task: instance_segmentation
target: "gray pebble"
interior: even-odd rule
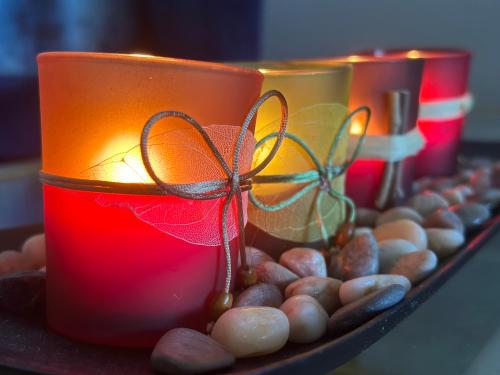
[[[250,246],[245,246],[246,258],[247,263],[249,266],[256,267],[257,265],[266,261],[274,261],[274,259],[269,255],[263,251],[254,247]],[[239,266],[241,263],[241,259],[237,259],[239,260]]]
[[[364,276],[375,274],[378,272],[379,266],[378,260],[379,254],[377,243],[373,235],[364,233],[358,236],[349,241],[340,253],[340,272],[342,281]]]
[[[382,311],[387,309],[401,301],[406,294],[406,290],[403,286],[395,284],[369,294],[351,303],[346,305],[335,312],[330,318],[328,324],[328,331],[330,335],[339,336],[350,331],[369,320]]]
[[[488,168],[478,168],[474,173],[469,180],[469,184],[474,190],[477,194],[481,194],[485,192],[492,187],[492,179],[491,170]]]
[[[250,287],[246,289],[238,295],[235,302],[234,307],[255,306],[259,306],[278,307],[282,304],[283,300],[282,293],[276,285],[263,283],[259,283]]]
[[[389,273],[394,274],[403,275],[414,285],[421,281],[434,271],[437,266],[438,260],[436,255],[433,251],[427,250],[421,250],[419,251],[410,253],[400,258],[396,263]]]
[[[446,257],[456,252],[459,248],[465,241],[463,233],[452,229],[430,228],[425,230],[428,238],[429,248],[440,258]]]
[[[427,190],[415,195],[409,199],[408,204],[418,212],[424,217],[430,214],[436,210],[440,208],[447,208],[449,205],[445,198],[438,194],[432,191]]]
[[[308,295],[316,299],[329,315],[341,306],[339,298],[339,290],[342,283],[341,281],[333,278],[325,277],[320,277],[310,276],[297,280],[288,286],[285,291],[285,297],[289,298],[295,295]]]
[[[415,222],[420,225],[423,223],[423,219],[421,215],[415,210],[413,208],[401,206],[402,207],[395,207],[385,211],[381,214],[379,216],[376,222],[376,227],[386,223],[402,219],[407,219]]]
[[[388,273],[400,258],[405,255],[419,250],[414,244],[408,241],[400,239],[392,239],[378,242],[379,252],[379,272],[383,274]]]
[[[485,205],[490,209],[494,209],[495,208],[499,205],[500,201],[500,189],[492,188],[480,194],[478,194],[472,197],[471,200]]]
[[[356,211],[356,226],[363,227],[374,227],[377,219],[379,215],[379,212],[373,209],[363,208],[358,208]]]
[[[267,283],[276,285],[280,290],[284,290],[289,284],[299,279],[297,275],[291,271],[277,263],[269,261],[258,264],[256,268],[257,277],[259,281],[263,283]]]
[[[157,371],[172,374],[195,374],[222,369],[231,366],[235,361],[235,357],[212,338],[197,331],[185,328],[177,328],[169,331],[159,340],[155,347],[151,356],[151,363],[153,368]]]
[[[479,203],[471,202],[467,202],[461,205],[456,205],[451,207],[450,210],[458,215],[464,225],[466,230],[472,229],[477,227],[481,225],[485,222],[490,218],[490,212],[486,206]]]
[[[452,211],[442,208],[444,209],[439,209],[430,215],[425,218],[424,225],[425,228],[434,228],[453,229],[458,231],[462,233],[464,232],[464,226],[460,218],[457,214]]]
[[[427,189],[431,186],[432,182],[432,178],[428,177],[423,177],[413,182],[412,190],[414,194],[420,193],[421,192]]]

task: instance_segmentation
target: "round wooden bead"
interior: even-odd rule
[[[237,282],[238,286],[244,289],[256,284],[258,280],[257,274],[254,267],[249,267],[247,266],[246,268],[242,267],[239,268],[237,278]]]
[[[345,222],[347,223],[342,224],[338,230],[335,240],[335,245],[341,247],[341,248],[345,246],[351,239],[354,233],[355,228],[354,224],[350,222]]]
[[[221,315],[232,307],[233,303],[233,297],[231,293],[222,292],[216,295],[212,303],[210,312],[210,316],[213,321],[216,321]]]

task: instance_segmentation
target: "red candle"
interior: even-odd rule
[[[144,123],[155,113],[165,110],[176,110],[188,113],[204,125],[226,160],[230,159],[233,146],[247,112],[259,96],[262,80],[261,74],[251,70],[215,64],[161,58],[118,55],[74,53],[51,53],[39,55],[39,67],[42,123],[45,217],[47,248],[47,309],[49,325],[58,332],[83,341],[126,346],[151,346],[168,329],[180,326],[204,330],[209,319],[208,310],[212,297],[225,287],[225,259],[220,237],[220,212],[224,198],[201,201],[158,194],[146,173],[137,148]],[[177,118],[160,121],[149,139],[151,158],[156,172],[165,181],[171,183],[199,182],[224,176],[198,133]],[[231,207],[228,221],[233,266],[236,266],[236,204]],[[87,180],[107,186],[106,191],[84,187]],[[116,191],[109,183],[132,187],[130,192]],[[251,167],[251,156],[241,162],[242,173]],[[61,178],[69,178],[71,183],[61,184]],[[253,146],[247,142],[244,149]]]
[[[351,110],[364,105],[370,106],[372,113],[367,132],[367,137],[387,136],[390,132],[390,123],[388,103],[388,94],[395,91],[404,90],[409,93],[408,113],[402,130],[408,132],[416,127],[418,108],[418,98],[422,73],[422,61],[399,58],[375,58],[368,56],[351,56],[320,60],[314,60],[314,63],[329,63],[348,62],[353,64],[353,78],[349,106]],[[358,159],[349,169],[346,176],[346,194],[352,198],[358,207],[374,207],[381,188],[386,161],[361,155]],[[414,178],[414,171],[415,157],[409,157],[401,162],[401,183],[402,191],[406,196],[411,190],[411,185]],[[355,120],[351,128],[351,135],[358,135],[362,132],[361,119]]]
[[[469,106],[468,87],[469,68],[471,55],[469,51],[452,49],[419,49],[415,50],[376,50],[371,53],[377,56],[407,58],[425,60],[420,97],[420,114],[418,124],[422,133],[426,139],[426,146],[419,154],[417,158],[416,173],[417,177],[426,176],[445,176],[454,174],[457,162],[457,157],[467,106]],[[426,110],[432,105],[431,111]]]

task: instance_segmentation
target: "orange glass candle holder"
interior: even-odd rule
[[[382,50],[376,49],[365,54],[389,59],[391,57],[397,58],[424,59],[424,66],[420,97],[421,114],[418,123],[420,130],[426,139],[426,146],[417,156],[416,173],[417,177],[428,176],[449,176],[456,172],[458,152],[466,113],[471,105],[468,93],[468,82],[471,53],[465,50],[455,49],[409,49]],[[426,106],[433,106],[433,114],[428,114],[423,111]]]
[[[217,225],[223,198],[203,201],[150,193],[155,187],[144,168],[137,150],[144,124],[156,112],[171,110],[185,112],[206,126],[212,136],[225,135],[213,141],[223,149],[228,136],[238,134],[247,113],[259,96],[263,77],[256,71],[216,64],[165,58],[110,54],[70,53],[43,53],[38,57],[41,101],[43,176],[55,176],[55,179],[77,181],[81,186],[45,183],[44,190],[47,251],[47,313],[49,325],[58,332],[83,341],[124,346],[151,346],[168,329],[179,326],[204,330],[209,319],[209,307],[212,296],[224,289],[225,263],[224,251],[217,235],[220,229]],[[150,136],[149,147],[157,174],[166,181],[179,184],[204,181],[223,174],[207,155],[211,155],[199,134],[177,117],[161,121]],[[237,257],[237,238],[233,236],[230,243],[234,267]],[[115,187],[130,186],[134,193],[114,191]],[[251,156],[240,165],[242,171],[251,167]],[[97,187],[102,182],[100,189],[84,189],[87,180]]]

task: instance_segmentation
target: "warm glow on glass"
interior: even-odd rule
[[[100,180],[112,181],[126,183],[148,183],[152,182],[143,165],[137,138],[130,136],[122,135],[110,141],[103,149],[104,150],[96,154],[94,160],[94,164],[88,171],[88,177]],[[100,172],[98,175],[92,176],[96,171]]]
[[[419,51],[417,50],[411,50],[407,52],[407,57],[411,59],[417,59],[421,57],[421,55]]]
[[[357,62],[361,61],[361,57],[357,55],[352,55],[347,58],[347,60],[350,62]]]
[[[363,132],[364,126],[362,122],[360,120],[356,119],[352,122],[350,129],[350,134],[355,135],[361,135]]]
[[[155,57],[155,56],[150,54],[141,52],[136,52],[138,53],[133,53],[129,55],[132,56],[137,57],[141,57],[148,58]]]

